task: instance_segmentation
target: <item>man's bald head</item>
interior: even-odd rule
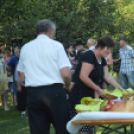
[[[91,46],[95,46],[95,42],[94,39],[90,38],[89,40],[88,38],[87,45],[89,49]]]

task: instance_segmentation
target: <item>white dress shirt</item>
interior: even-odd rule
[[[77,54],[78,50],[76,49],[75,51],[77,56]]]
[[[67,67],[71,68],[71,65],[69,60],[65,52],[63,45],[57,41],[51,39],[47,36],[43,34],[42,34],[37,37],[37,38],[30,42],[24,45],[24,46],[21,51],[20,58],[17,70],[21,72],[24,72],[25,76],[25,86],[28,87],[36,87],[40,86],[51,85],[55,83],[64,83],[60,71],[62,68]]]
[[[95,49],[95,46],[92,46],[88,49],[91,50]]]

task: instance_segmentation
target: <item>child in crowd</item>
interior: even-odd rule
[[[11,72],[7,72],[7,77],[8,75],[7,79],[8,77],[8,84],[9,92],[11,92],[11,106],[15,105],[14,104],[14,89],[13,80],[13,76]],[[10,51],[6,51],[6,57],[5,64],[7,65],[9,61],[12,57],[12,53]]]

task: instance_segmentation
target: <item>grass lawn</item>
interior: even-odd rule
[[[10,107],[10,109],[12,110],[8,111],[6,111],[5,112],[4,107],[0,107],[0,134],[30,134],[28,119],[28,116],[24,117],[26,118],[21,118],[20,116],[20,112],[17,111],[14,107]],[[50,134],[55,134],[55,132],[53,126],[51,126],[51,129]],[[102,130],[103,129],[97,129],[97,134],[101,134]],[[10,105],[11,99],[10,92],[9,95],[9,103],[8,101],[9,107]],[[113,89],[110,85],[109,87],[111,91]],[[110,133],[113,134],[117,134],[115,133]],[[115,127],[114,125],[113,127]]]
[[[5,112],[4,107],[0,107],[0,134],[30,134],[30,132],[28,120],[28,116],[27,116],[23,118],[20,117],[20,112],[18,112],[15,108],[10,106],[11,99],[10,92],[9,94],[9,100],[8,105],[9,105],[11,110],[10,111],[6,111]],[[50,134],[55,134],[54,128],[51,125],[51,129]]]

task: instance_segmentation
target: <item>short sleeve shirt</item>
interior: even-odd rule
[[[89,73],[89,77],[95,84],[99,84],[100,82],[103,78],[104,74],[103,67],[107,65],[106,62],[107,61],[103,58],[101,58],[101,63],[99,63],[96,57],[94,52],[92,50],[88,50],[90,51],[85,52],[81,57],[80,61],[77,66],[76,69],[75,73],[73,77],[73,81],[74,83],[78,82],[77,83],[79,82],[82,83],[80,79],[79,78],[80,72],[82,65],[83,62],[90,64],[91,64],[95,67],[94,68],[90,74]]]
[[[37,37],[37,38],[30,42],[24,45],[24,46],[21,50],[20,58],[17,70],[20,72],[23,72],[25,75],[25,86],[28,87],[36,87],[40,86],[51,85],[55,83],[64,83],[60,71],[62,68],[67,67],[71,68],[71,65],[69,59],[66,54],[63,45],[59,42],[51,39],[47,36],[42,34]]]
[[[91,50],[95,49],[95,46],[92,46],[88,49]]]
[[[17,66],[18,66],[17,64],[15,71],[15,80],[17,83],[18,81],[20,85],[24,87],[25,87],[25,84],[21,83],[20,76],[20,75],[19,71],[17,71]]]
[[[82,63],[85,63],[92,64],[94,68],[93,69],[89,75],[88,77],[97,85],[100,85],[102,81],[104,74],[104,66],[106,66],[106,62],[104,58],[101,58],[101,63],[99,63],[95,55],[94,51],[90,50],[86,52],[81,56],[80,61],[77,66],[76,69],[76,70],[73,77],[73,82],[75,83],[74,87],[73,87],[71,92],[70,95],[70,99],[72,99],[74,98],[77,103],[79,104],[81,99],[84,97],[89,97],[87,96],[94,98],[94,96],[95,90],[89,87],[82,82],[80,78],[80,73],[82,65]],[[73,98],[72,98],[71,96],[73,96]]]
[[[14,55],[9,61],[7,65],[11,67],[12,69],[13,74],[13,78],[14,80],[14,75],[16,67],[17,63],[18,65],[19,59],[18,57]]]
[[[127,45],[126,46],[125,50],[124,51],[122,47],[120,50],[120,56],[121,60],[120,73],[125,74],[130,71],[134,71],[133,63],[134,51],[134,50],[131,46]]]

